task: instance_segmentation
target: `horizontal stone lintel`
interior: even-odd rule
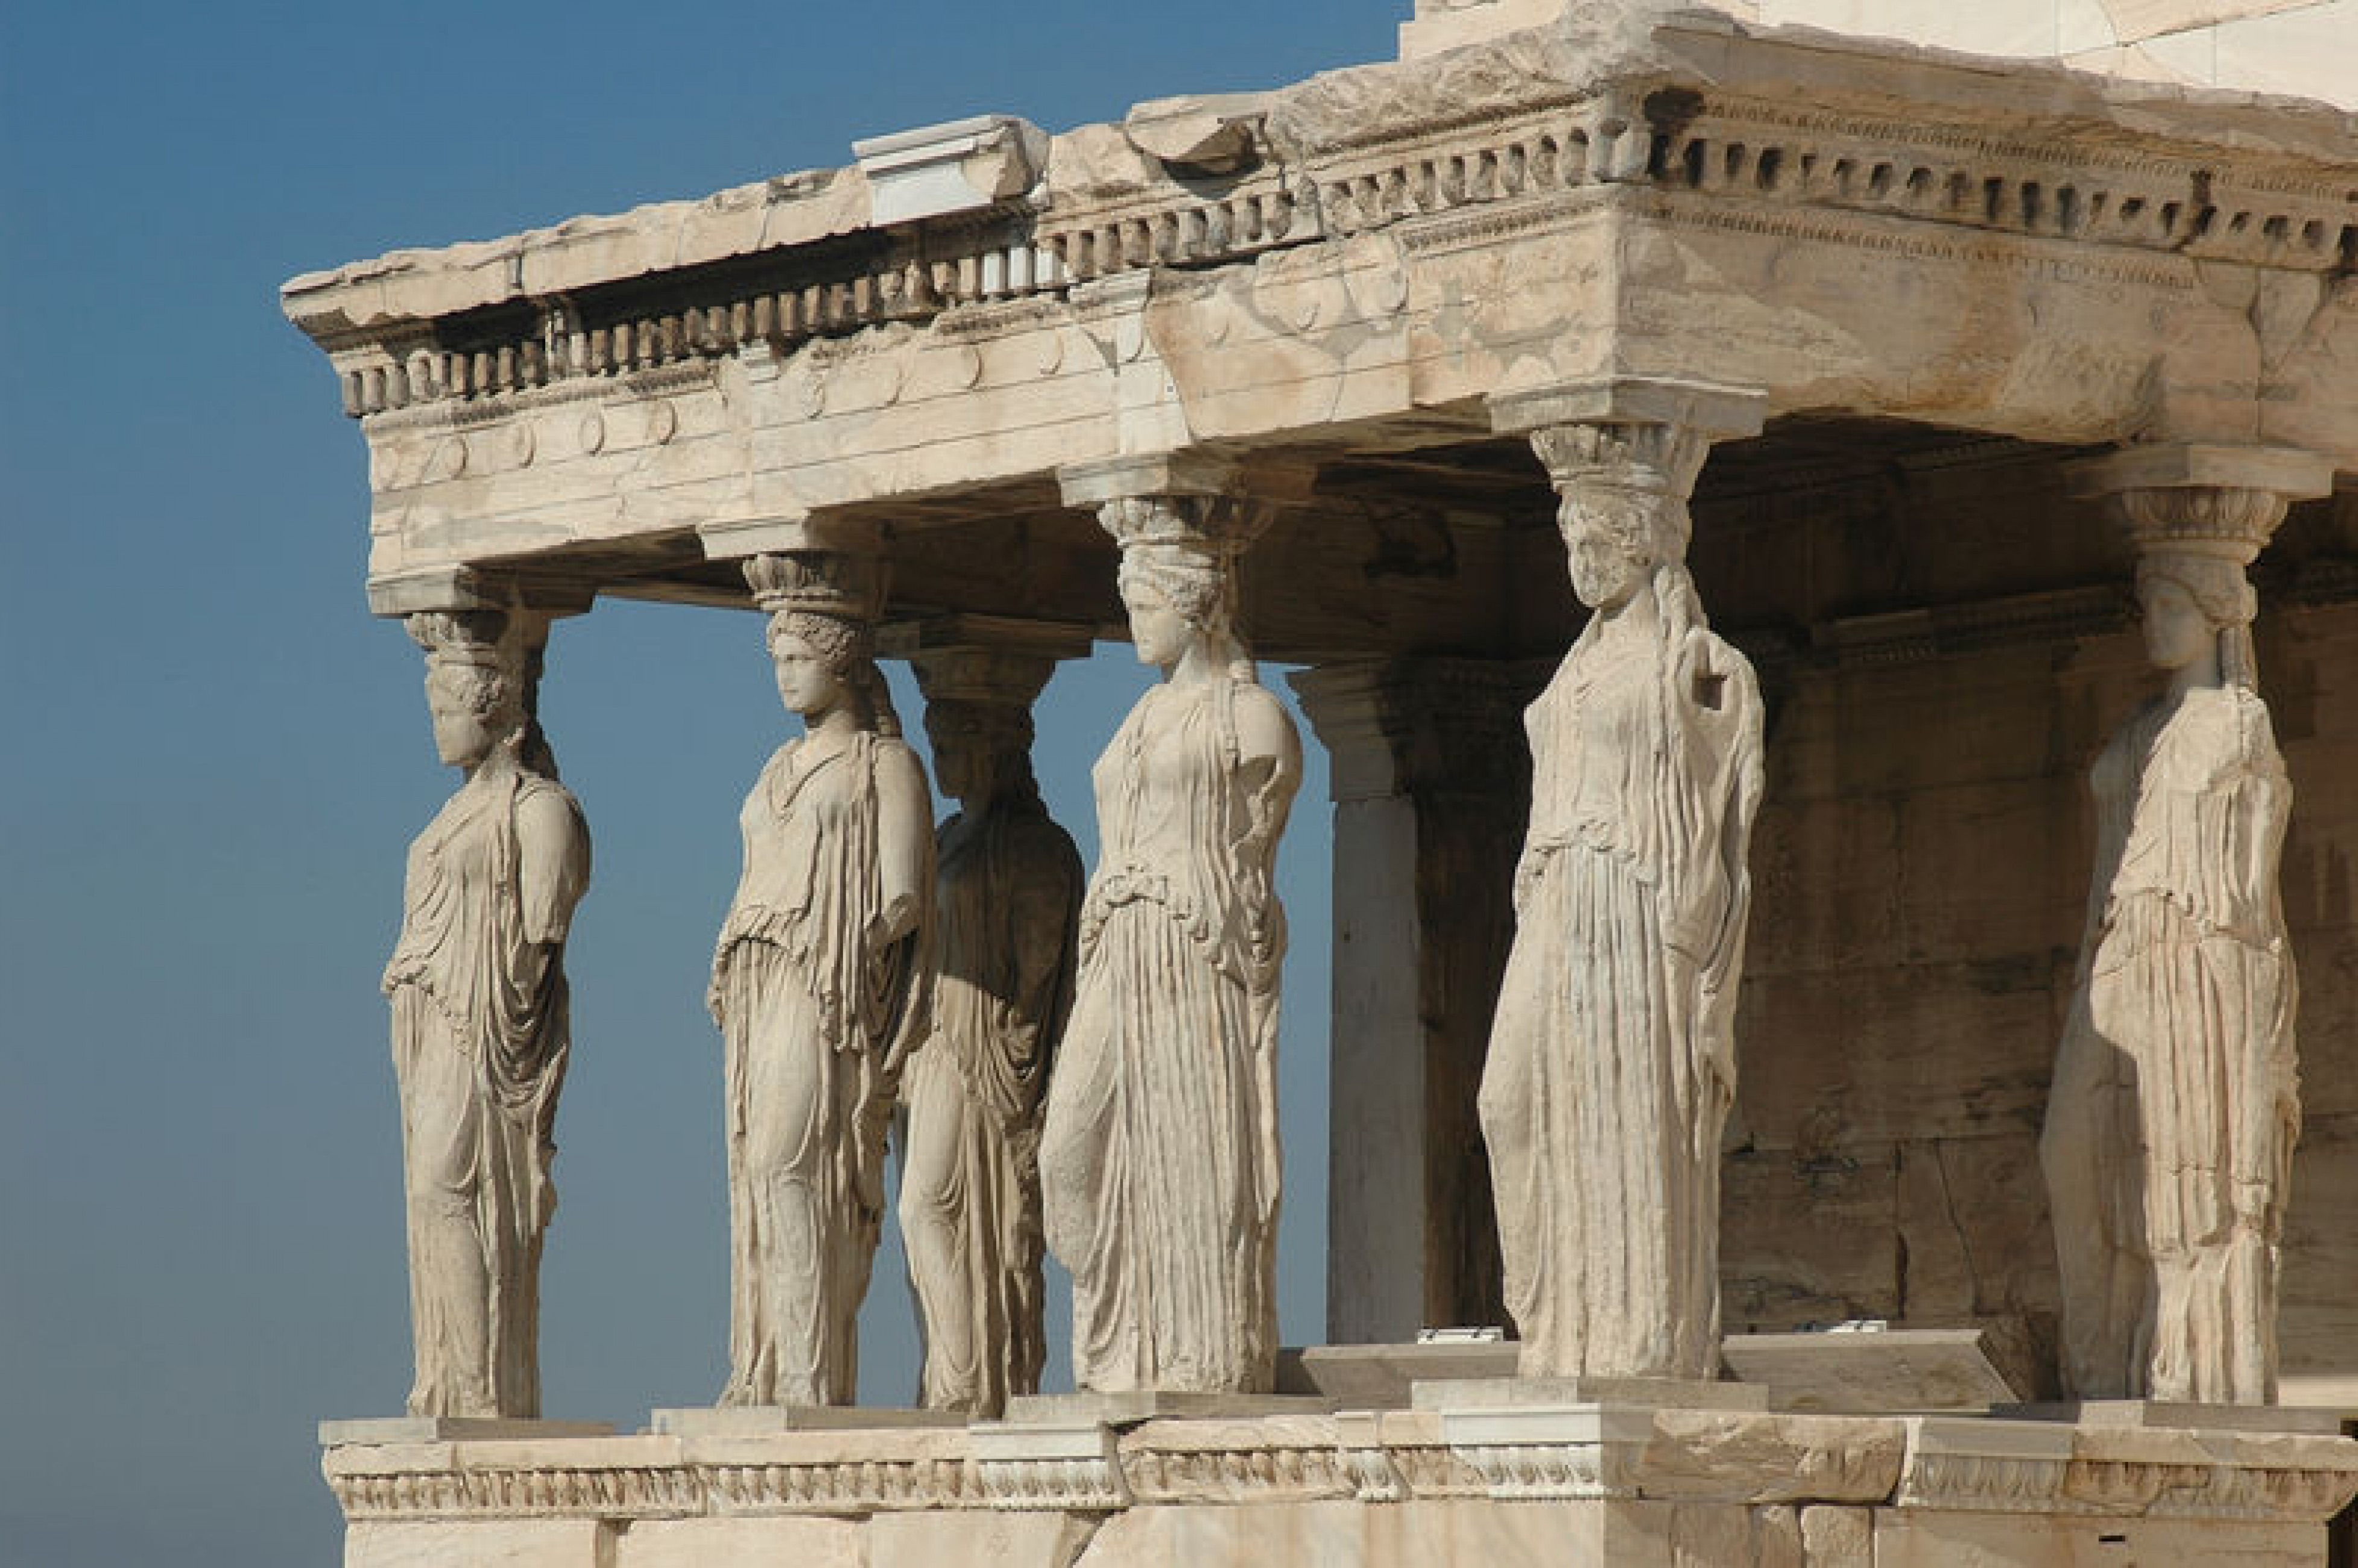
[[[1959,1417],[1876,1417],[1592,1403],[1474,1414],[1424,1410],[1151,1419],[1129,1428],[1095,1421],[622,1437],[528,1437],[330,1446],[322,1467],[350,1521],[484,1518],[628,1519],[968,1509],[1108,1512],[1141,1504],[1387,1503],[1419,1498],[1680,1498],[2099,1516],[2322,1522],[2358,1496],[2358,1439],[2339,1436]]]

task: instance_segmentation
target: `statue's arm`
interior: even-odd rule
[[[871,950],[879,950],[915,929],[930,897],[935,836],[931,792],[921,764],[907,748],[895,745],[880,749],[875,780],[878,807],[878,911],[869,935]]]
[[[1014,943],[1019,1018],[1017,1027],[1026,1033],[1026,1054],[1052,1052],[1070,1002],[1074,973],[1073,953],[1082,892],[1079,860],[1068,838],[1054,825],[1043,823],[1025,835],[1010,892],[1011,935]]]
[[[1303,754],[1299,734],[1282,703],[1264,688],[1253,684],[1239,691],[1235,710],[1240,784],[1253,804],[1256,837],[1272,842],[1281,832],[1303,772]]]
[[[573,913],[588,884],[590,866],[590,840],[584,823],[569,797],[556,789],[534,789],[519,799],[515,810],[519,868],[519,894],[524,933],[526,941],[551,948],[565,942]]]

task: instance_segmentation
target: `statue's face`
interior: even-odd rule
[[[446,765],[471,768],[489,756],[501,737],[495,713],[478,712],[477,697],[486,676],[466,667],[442,666],[428,670],[426,689],[438,754]]]
[[[809,719],[825,714],[842,702],[847,692],[844,682],[817,650],[801,639],[791,635],[773,635],[770,644],[777,685],[784,708]]]
[[[1628,601],[1650,576],[1652,562],[1628,541],[1641,535],[1629,525],[1640,520],[1618,516],[1612,509],[1633,503],[1617,496],[1613,499],[1574,498],[1565,500],[1560,521],[1566,542],[1571,579],[1576,598],[1593,611],[1614,611]]]
[[[2206,613],[2182,585],[2164,578],[2147,578],[2141,585],[2142,629],[2148,655],[2155,666],[2173,672],[2198,662],[2215,645],[2218,633]]]
[[[974,735],[961,732],[928,729],[936,784],[945,796],[964,801],[986,790],[989,783],[988,752]]]
[[[1135,585],[1124,587],[1123,597],[1139,662],[1167,669],[1180,660],[1193,639],[1194,632],[1179,611],[1152,589]]]

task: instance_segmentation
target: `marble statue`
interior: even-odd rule
[[[806,553],[754,558],[745,571],[770,619],[767,636],[782,700],[806,726],[766,763],[742,807],[743,871],[718,940],[708,1004],[725,1036],[725,1135],[730,1205],[731,1369],[722,1405],[840,1405],[857,1395],[857,1314],[867,1289],[884,1204],[882,1164],[902,1063],[926,1023],[933,847],[931,795],[920,762],[904,741],[871,652],[862,594],[841,582],[859,567]]]
[[[522,616],[473,611],[412,615],[408,626],[427,654],[427,693],[440,760],[463,770],[464,781],[409,849],[401,935],[384,976],[400,1098],[416,1378],[406,1406],[413,1416],[538,1417],[538,1275],[544,1235],[557,1202],[551,1178],[554,1119],[570,1047],[562,952],[571,916],[590,878],[590,845],[579,805],[562,784],[534,714],[538,656]]]
[[[2264,1404],[2275,1399],[2278,1255],[2290,1161],[2299,1119],[2293,1031],[2297,988],[2277,881],[2291,794],[2266,708],[2255,689],[2248,626],[2256,604],[2238,556],[2182,549],[2147,551],[2136,576],[2147,649],[2169,687],[2109,741],[2093,768],[2098,849],[2076,994],[2060,1047],[2041,1144],[2062,1283],[2062,1373],[2076,1396]]]
[[[1081,914],[1078,988],[1047,1106],[1042,1156],[1047,1242],[1074,1276],[1074,1363],[1076,1384],[1092,1390],[1269,1391],[1275,1373],[1274,1243],[1281,1177],[1275,1089],[1279,985],[1285,929],[1271,878],[1275,850],[1302,772],[1299,735],[1230,628],[1231,595],[1222,551],[1196,535],[1138,535],[1163,515],[1164,502],[1113,503],[1126,544],[1120,581],[1139,658],[1164,674],[1129,715],[1093,772],[1101,848]]]
[[[960,807],[939,829],[933,1025],[909,1061],[902,1091],[907,1117],[899,1212],[924,1337],[920,1400],[926,1407],[996,1417],[1011,1395],[1036,1393],[1044,1357],[1042,1212],[1038,1162],[1041,1119],[1053,1054],[1073,1000],[1082,867],[1071,837],[1047,815],[1032,772],[1029,697],[1037,682],[1011,702],[946,697],[929,682],[925,719],[940,786]]]
[[[1747,660],[1710,631],[1683,559],[1690,526],[1684,498],[1704,454],[1702,442],[1664,427],[1575,427],[1541,430],[1533,438],[1565,494],[1560,516],[1576,597],[1594,613],[1526,719],[1534,767],[1531,816],[1515,881],[1516,930],[1497,1006],[1478,1105],[1497,1194],[1508,1307],[1520,1335],[1523,1376],[1714,1377],[1718,1357],[1717,1223],[1720,1136],[1734,1091],[1732,1022],[1750,900],[1746,851],[1762,786],[1762,707]]]

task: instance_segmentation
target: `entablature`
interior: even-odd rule
[[[1118,455],[1202,449],[1290,453],[1311,470],[1484,442],[1491,395],[1597,375],[1683,376],[1759,389],[1769,415],[1892,419],[2066,447],[2164,438],[2290,444],[2358,469],[2358,412],[2344,370],[2358,349],[2358,136],[2350,115],[2320,106],[2122,84],[2035,62],[1991,60],[1687,14],[1601,36],[1547,27],[1424,59],[1332,72],[1268,95],[1141,105],[1128,122],[1044,138],[1003,116],[863,144],[871,163],[439,253],[404,253],[288,284],[287,311],[328,351],[372,449],[373,579],[538,561],[620,591],[696,600],[741,597],[703,568],[694,534],[710,524],[868,509],[904,534],[1044,528],[1057,470]],[[875,181],[962,138],[1006,150],[971,193],[878,206]]]

